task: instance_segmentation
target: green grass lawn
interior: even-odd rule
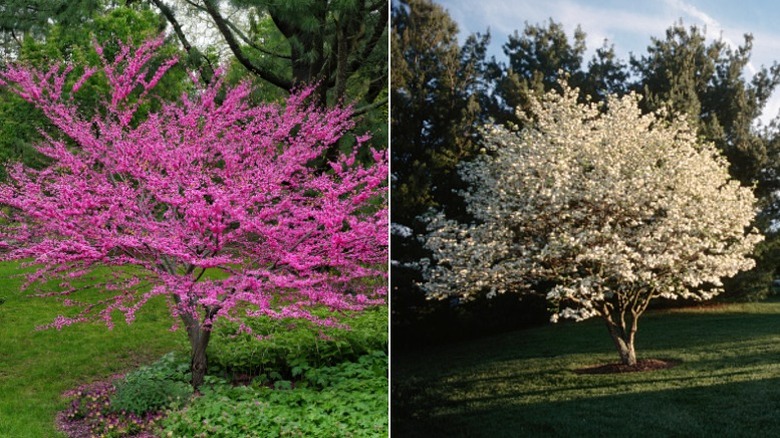
[[[127,371],[142,363],[152,362],[165,352],[173,350],[187,352],[186,337],[181,330],[175,333],[169,331],[172,321],[163,301],[158,299],[139,312],[137,320],[129,327],[119,317],[115,328],[109,332],[104,324],[78,324],[59,331],[55,330],[36,331],[34,327],[51,322],[58,314],[74,311],[59,305],[57,299],[28,297],[19,290],[23,279],[14,276],[18,271],[18,263],[0,263],[0,301],[4,301],[0,306],[0,437],[55,437],[54,419],[57,412],[65,407],[66,402],[61,396],[62,392],[87,382],[106,378],[115,373]]]
[[[683,362],[673,368],[648,372],[605,375],[575,374],[574,369],[617,361],[618,357],[605,326],[598,320],[554,325],[509,333],[413,352],[393,352],[391,416],[393,437],[444,436],[450,437],[623,436],[780,436],[780,301],[762,303],[730,305],[697,309],[650,312],[640,322],[637,343],[638,358],[676,359]]]

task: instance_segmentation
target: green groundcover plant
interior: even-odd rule
[[[101,382],[81,387],[71,393],[74,399],[66,411],[63,430],[77,430],[72,424],[79,424],[82,432],[109,438],[132,436],[223,437],[319,436],[324,437],[370,437],[388,435],[387,353],[381,349],[361,356],[354,362],[343,362],[335,366],[310,369],[296,381],[257,379],[248,385],[236,385],[227,379],[206,375],[201,396],[193,397],[191,388],[186,382],[187,360],[168,354],[151,366],[141,368],[111,383]]]
[[[367,437],[386,436],[388,431],[387,404],[387,354],[383,351],[376,351],[360,357],[356,362],[345,362],[333,367],[326,367],[310,370],[299,382],[277,381],[272,389],[265,384],[255,384],[248,386],[232,386],[227,381],[214,378],[211,385],[187,408],[173,412],[161,422],[166,436],[209,437],[265,437],[288,436],[351,437]]]
[[[382,307],[342,318],[351,328],[333,327],[313,331],[311,325],[300,321],[265,318],[252,319],[253,333],[263,333],[263,340],[236,331],[237,327],[227,326],[214,331],[221,340],[210,354],[216,363],[205,377],[200,396],[193,396],[188,358],[170,352],[155,362],[112,380],[85,385],[65,394],[73,398],[60,425],[61,430],[76,430],[96,436],[113,437],[138,436],[235,437],[315,436],[336,437],[385,436],[388,431],[388,403],[387,308]]]

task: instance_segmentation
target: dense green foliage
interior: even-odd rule
[[[346,437],[366,437],[385,436],[388,430],[387,415],[387,354],[381,350],[357,358],[357,362],[344,362],[336,366],[313,369],[307,372],[299,382],[277,381],[273,389],[261,384],[234,387],[220,379],[212,379],[211,384],[204,388],[202,396],[193,401],[189,407],[169,414],[162,424],[166,433],[176,436],[201,437],[268,437],[291,436]]]
[[[298,379],[308,370],[324,366],[330,366],[346,361],[353,361],[372,351],[381,350],[387,351],[387,307],[377,307],[340,320],[349,327],[322,329],[306,321],[276,320],[260,318],[245,321],[255,335],[264,336],[262,340],[253,335],[239,332],[237,323],[226,323],[215,328],[208,352],[210,372],[233,379],[244,379],[260,375],[261,379]]]
[[[151,365],[143,366],[129,373],[114,383],[116,391],[110,400],[112,412],[129,412],[139,415],[146,412],[162,410],[177,402],[181,404],[188,399],[192,392],[188,363],[176,360],[174,353],[168,353]]]
[[[199,395],[193,398],[189,383],[189,365],[184,357],[169,353],[151,365],[141,367],[114,381],[112,386],[88,385],[78,391],[67,412],[70,418],[86,419],[93,433],[117,438],[129,432],[163,428],[162,436],[213,437],[246,436],[251,437],[302,436],[344,437],[369,437],[386,435],[388,428],[388,397],[387,308],[379,308],[342,321],[350,324],[351,329],[329,328],[311,335],[311,327],[290,327],[291,321],[251,320],[252,327],[268,337],[262,341],[233,333],[230,328],[214,330],[220,341],[214,344],[213,361],[221,366],[212,366]]]
[[[0,52],[3,56],[17,56],[21,43],[30,39],[39,38],[45,35],[48,27],[55,23],[75,29],[80,29],[82,24],[89,19],[94,11],[106,2],[102,0],[5,0],[0,3]]]

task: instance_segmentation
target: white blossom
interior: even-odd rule
[[[605,107],[578,103],[578,91],[563,84],[563,94],[550,93],[531,104],[529,127],[515,133],[495,125],[485,129],[486,153],[459,167],[460,174],[470,187],[462,193],[475,223],[462,225],[439,214],[430,218],[426,243],[438,262],[425,271],[425,288],[432,296],[473,295],[476,291],[523,291],[539,280],[553,280],[556,285],[546,297],[559,308],[552,319],[565,318],[580,320],[615,312],[632,312],[636,319],[655,297],[708,299],[721,291],[721,279],[755,266],[749,255],[763,236],[751,226],[755,213],[755,199],[750,189],[729,178],[727,162],[711,143],[701,143],[682,117],[670,122],[662,113],[641,114],[636,95],[608,98]]]

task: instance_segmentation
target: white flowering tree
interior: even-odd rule
[[[480,292],[496,293],[524,291],[544,280],[555,285],[546,296],[556,309],[552,321],[562,317],[582,320],[597,316],[604,319],[624,365],[636,365],[634,342],[639,318],[655,297],[707,300],[721,291],[721,280],[755,265],[748,255],[763,236],[751,228],[755,199],[750,189],[729,178],[726,161],[710,143],[700,143],[683,119],[671,122],[661,113],[642,115],[636,95],[608,99],[605,107],[577,103],[578,91],[562,84],[563,93],[550,93],[531,105],[528,128],[516,133],[494,126],[485,133],[487,151],[479,159],[462,165],[459,172],[471,187],[463,194],[476,224],[463,225],[439,215],[431,219],[425,245],[432,250],[437,263],[427,270],[425,287],[431,296],[468,296]]]

